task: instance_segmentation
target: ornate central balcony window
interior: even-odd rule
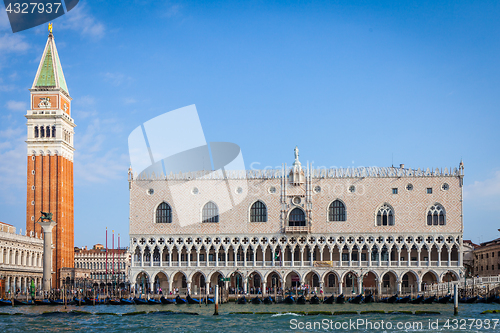
[[[303,210],[299,208],[296,208],[292,210],[289,216],[289,226],[306,226],[306,223],[305,214]]]

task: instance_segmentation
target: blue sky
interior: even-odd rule
[[[239,1],[215,2],[81,1],[76,8],[53,22],[55,39],[73,104],[73,117],[77,125],[75,139],[75,247],[104,242],[105,226],[122,235],[122,244],[128,243],[128,134],[141,123],[165,112],[196,103],[207,141],[225,141],[240,144],[246,166],[275,166],[293,162],[293,147],[299,145],[301,161],[329,167],[405,165],[412,168],[457,167],[462,157],[465,163],[464,238],[479,242],[498,237],[500,205],[499,103],[500,73],[500,3],[495,1]],[[29,102],[29,93],[47,37],[46,25],[12,35],[6,15],[2,10],[0,19],[0,220],[25,230],[26,170],[25,115]],[[89,212],[95,217],[91,220],[84,218]]]

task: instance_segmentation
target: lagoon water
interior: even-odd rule
[[[255,305],[251,304],[241,305],[230,303],[219,306],[219,316],[213,316],[214,305],[167,305],[113,306],[109,305],[89,306],[54,306],[34,306],[0,307],[0,332],[13,332],[42,331],[55,332],[70,331],[93,332],[147,332],[158,331],[181,332],[285,332],[296,331],[383,332],[500,332],[500,314],[480,314],[486,310],[500,309],[500,304],[459,304],[459,316],[453,316],[453,304],[414,305],[410,304],[389,304],[377,303],[356,305],[352,304],[288,305],[284,304],[270,305]],[[303,315],[291,313],[291,311],[357,311],[359,314],[329,315]],[[392,311],[437,311],[441,314],[424,315],[393,313],[380,313],[362,314],[358,312],[375,310]],[[276,312],[279,314],[235,314],[230,312]],[[399,323],[406,325],[416,325],[409,329],[400,329],[395,326]],[[123,314],[146,310],[147,314],[123,315]],[[93,314],[83,314],[74,312],[64,313],[71,310],[91,312]],[[413,323],[422,323],[421,327]],[[485,327],[489,321],[490,328]],[[494,328],[494,321],[498,322]]]

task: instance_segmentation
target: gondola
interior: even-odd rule
[[[424,297],[425,296],[421,295],[416,298],[410,301],[411,304],[419,304],[423,303],[424,299]]]
[[[132,299],[128,299],[122,298],[121,297],[120,302],[123,305],[134,305],[135,303]]]
[[[306,298],[302,295],[300,296],[299,296],[296,303],[299,304],[306,304]]]
[[[175,304],[175,301],[164,297],[163,295],[160,299],[160,302],[165,305],[171,304]]]
[[[360,294],[356,296],[349,301],[350,303],[355,304],[359,304],[363,301],[363,297],[362,294]]]
[[[157,300],[153,298],[151,298],[147,300],[147,303],[151,305],[157,305],[162,304],[161,301]]]
[[[12,302],[9,300],[0,300],[0,306],[12,306]]]
[[[264,297],[263,303],[268,305],[273,303],[274,302],[272,298],[269,296],[265,298]]]
[[[333,304],[335,302],[335,298],[333,295],[325,299],[323,303],[326,304]]]
[[[398,294],[396,294],[388,298],[387,299],[387,303],[393,304],[397,302],[398,298]]]
[[[109,302],[110,305],[122,305],[121,301],[117,299],[110,299]]]
[[[133,300],[136,305],[144,305],[148,304],[148,301],[144,299],[140,298],[134,298]]]
[[[489,296],[486,299],[486,303],[489,303],[487,304],[495,302],[495,300],[497,297],[497,296],[493,294]]]
[[[94,300],[95,302],[95,304],[99,304],[98,299],[91,299],[87,297],[85,297],[84,300],[85,301],[85,305],[94,305]]]
[[[186,298],[186,299],[189,305],[190,304],[200,304],[200,300],[193,298],[188,294]]]
[[[425,304],[429,304],[433,303],[436,299],[436,296],[435,295],[424,299],[423,303]]]
[[[345,298],[343,294],[340,294],[336,299],[335,303],[336,302],[338,304],[344,304],[345,302]]]
[[[237,304],[246,304],[247,302],[246,298],[245,297],[244,295],[243,297],[242,297],[237,300]]]
[[[470,304],[476,303],[478,298],[478,296],[473,296],[475,297],[469,297],[465,299],[465,303]]]
[[[14,300],[14,304],[15,306],[22,305],[30,305],[33,304],[29,301],[22,301],[15,299]]]
[[[186,300],[181,298],[180,296],[176,296],[175,300],[177,305],[182,304],[186,304],[187,302]]]
[[[374,298],[372,294],[368,294],[364,299],[364,301],[363,299],[364,303],[370,303],[374,302]]]
[[[292,298],[294,297],[290,295],[286,297],[285,296],[284,303],[287,304],[294,304],[295,302],[294,298]]]
[[[314,295],[314,296],[310,298],[309,302],[311,303],[309,304],[320,304],[320,300],[318,296],[316,295]]]
[[[34,302],[37,305],[49,305],[51,304],[49,300],[47,299],[39,300],[35,299]]]
[[[73,300],[75,305],[85,305],[85,300],[80,298],[74,297]],[[35,300],[35,304],[36,302],[38,300]]]
[[[252,299],[251,302],[253,304],[261,304],[262,302],[262,300],[258,297],[256,297]]]
[[[52,300],[52,299],[48,301],[50,301],[50,305],[64,305],[64,301],[62,299]]]
[[[205,302],[205,299],[202,300],[202,303],[213,304],[215,304],[215,300],[212,298],[207,298]]]
[[[398,299],[397,302],[398,303],[400,303],[405,304],[410,302],[411,300],[411,296],[409,295]]]
[[[442,297],[437,300],[437,302],[441,304],[445,304],[448,303],[451,298],[451,295],[447,295],[443,297]]]

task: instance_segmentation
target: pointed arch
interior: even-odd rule
[[[156,220],[155,218],[156,223],[172,223],[172,211],[171,207],[168,203],[164,202],[162,202],[157,206],[156,211]]]
[[[267,222],[267,207],[263,201],[259,200],[258,200],[252,204],[250,208],[250,222]]]
[[[392,206],[387,203],[382,204],[377,210],[376,215],[376,225],[379,226],[393,226],[395,223],[394,210]]]
[[[437,225],[446,225],[446,213],[444,208],[441,204],[437,203],[435,203],[427,209],[426,217],[427,224],[428,226]]]
[[[291,226],[306,226],[306,217],[305,213],[301,208],[297,207],[294,208],[294,209],[290,211],[288,218],[288,225]]]
[[[335,199],[329,206],[328,213],[328,221],[333,222],[342,221],[346,221],[346,207],[344,203],[339,199]]]
[[[219,221],[219,212],[218,207],[214,202],[210,201],[203,206],[202,213],[202,222],[205,223],[218,223]]]

